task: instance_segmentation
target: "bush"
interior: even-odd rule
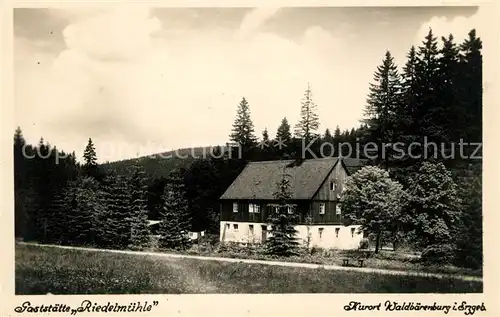
[[[363,238],[360,243],[359,249],[368,249],[370,244],[368,238]]]
[[[445,244],[441,245],[436,244],[426,247],[423,251],[421,257],[421,261],[425,263],[432,264],[448,264],[452,262],[454,258],[455,251],[455,247],[450,244]]]

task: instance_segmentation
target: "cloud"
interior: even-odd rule
[[[265,6],[267,7],[261,7],[253,9],[251,12],[245,15],[236,34],[237,38],[243,38],[254,31],[258,30],[259,27],[263,25],[275,15],[279,11],[280,7],[271,7]]]
[[[250,11],[242,20],[239,28],[186,28],[165,30],[168,21],[160,21],[147,10],[139,7],[129,8],[124,7],[119,9],[63,11],[54,13],[68,21],[68,26],[63,30],[66,48],[57,55],[43,53],[29,40],[16,39],[16,119],[28,136],[35,140],[41,136],[62,148],[80,153],[90,136],[95,141],[100,161],[113,160],[189,146],[213,145],[225,142],[228,138],[238,103],[243,96],[248,99],[257,135],[266,127],[272,137],[282,118],[286,116],[292,126],[298,121],[301,100],[306,86],[310,81],[321,119],[321,133],[327,128],[351,128],[361,117],[369,81],[388,44],[381,39],[358,41],[350,41],[344,33],[359,30],[340,23],[339,29],[330,31],[321,26],[309,25],[300,36],[290,39],[274,33],[264,32],[260,26],[277,17],[278,8],[260,8]],[[415,31],[414,27],[399,37],[410,40]]]
[[[416,33],[416,43],[420,44],[428,33],[431,27],[434,35],[438,37],[439,42],[441,42],[441,37],[447,37],[451,33],[454,37],[456,43],[460,43],[467,37],[469,32],[472,28],[476,28],[479,33],[480,31],[477,26],[480,26],[479,19],[481,9],[477,9],[479,10],[473,15],[469,17],[457,16],[451,18],[443,16],[435,16],[424,22]]]

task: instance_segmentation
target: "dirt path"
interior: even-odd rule
[[[467,281],[483,281],[482,277],[451,274],[431,273],[408,271],[369,268],[347,267],[332,265],[326,265],[302,263],[274,261],[245,259],[240,259],[220,257],[213,257],[165,253],[138,251],[120,250],[102,249],[78,247],[54,245],[48,245],[32,243],[18,242],[20,244],[51,248],[71,249],[76,250],[99,252],[152,256],[161,257],[194,259],[210,261],[233,262],[260,264],[269,265],[295,267],[299,267],[315,269],[319,268],[329,270],[337,270],[354,271],[366,273],[372,273],[392,275],[415,276],[420,276],[440,278],[452,278]],[[210,288],[215,286],[209,285],[206,286]],[[193,280],[195,286],[197,281]]]

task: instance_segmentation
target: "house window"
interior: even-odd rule
[[[332,191],[336,190],[336,185],[333,180],[332,182],[331,180],[330,185],[330,190]]]
[[[325,203],[320,203],[319,208],[319,214],[325,214]]]
[[[355,232],[355,228],[351,228],[351,236],[354,237]]]
[[[238,212],[238,203],[236,202],[234,203],[233,204],[233,212],[236,213]]]
[[[249,234],[252,235],[254,234],[254,226],[253,225],[249,225]]]
[[[339,203],[337,203],[336,206],[336,215],[340,215],[341,213],[341,208]]]
[[[339,236],[339,234],[340,228],[335,228],[335,233],[337,239]]]
[[[238,224],[233,224],[233,228],[236,232],[238,229]]]
[[[250,204],[249,207],[249,213],[260,213],[260,205],[256,204]]]
[[[324,228],[318,228],[319,239],[320,238],[321,240],[323,232]]]
[[[226,229],[230,229],[230,224],[226,224]]]
[[[287,206],[287,213],[289,214],[293,214],[293,208],[291,206]]]

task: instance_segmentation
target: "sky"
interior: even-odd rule
[[[430,26],[438,37],[452,33],[459,42],[466,36],[469,30],[477,27],[477,9],[473,7],[446,7],[270,8],[149,8],[137,5],[98,9],[35,9],[19,8],[14,10],[14,72],[15,124],[20,126],[28,142],[37,143],[40,137],[61,149],[81,155],[89,137],[95,142],[99,162],[111,161],[145,155],[180,148],[226,144],[239,102],[244,96],[249,103],[257,137],[267,128],[272,138],[282,118],[286,116],[292,127],[298,121],[302,96],[309,82],[320,119],[320,132],[334,128],[348,129],[357,126],[362,118],[369,84],[386,51],[390,50],[400,68],[405,62],[405,56],[411,45],[420,45]]]

